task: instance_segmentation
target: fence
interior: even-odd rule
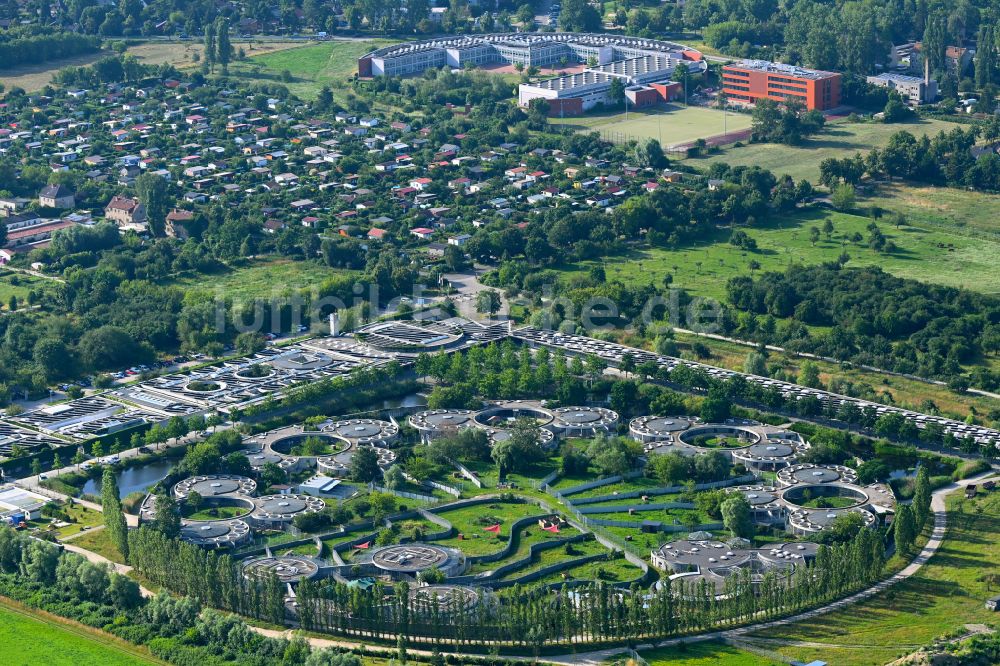
[[[670,494],[678,494],[684,492],[689,488],[683,486],[666,486],[657,488],[652,488],[609,495],[598,496],[568,500],[575,505],[580,506],[588,504],[594,504],[618,500],[639,498],[643,496],[654,496]],[[708,490],[749,483],[756,482],[759,478],[751,473],[743,476],[714,482],[708,482],[694,485],[693,490]],[[564,497],[566,493],[564,491],[560,497]]]
[[[450,460],[451,463],[458,469],[461,474],[480,490],[483,486],[481,481],[476,474],[456,460]]]
[[[573,486],[569,488],[563,489],[562,494],[564,496],[581,493],[591,489],[632,479],[642,476],[643,470],[635,470],[623,475],[617,475]]]
[[[435,504],[441,501],[439,498],[432,496],[398,490],[389,489],[373,483],[369,485],[370,490],[391,494],[403,498]]]

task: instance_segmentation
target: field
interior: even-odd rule
[[[6,69],[0,75],[0,82],[7,88],[18,86],[29,92],[34,92],[51,83],[52,79],[57,72],[66,67],[88,65],[113,52],[105,50],[100,52],[76,56],[60,60]],[[200,57],[204,49],[200,41],[152,41],[129,44],[126,52],[137,57],[142,63],[155,65],[169,63],[181,69],[194,67],[198,65],[194,58],[196,54]],[[302,41],[265,41],[237,40],[232,43],[235,50],[243,49],[248,57],[265,54],[301,46]]]
[[[847,238],[858,232],[867,240],[870,218],[826,210],[814,209],[745,230],[758,244],[758,251],[748,252],[727,243],[729,231],[721,230],[695,244],[673,250],[658,248],[636,250],[624,260],[614,259],[605,266],[607,278],[620,280],[627,284],[660,284],[667,273],[673,274],[673,285],[697,295],[724,300],[726,282],[730,277],[748,274],[750,261],[757,261],[762,271],[782,271],[790,264],[812,265],[835,260],[845,250],[851,257],[848,267],[877,265],[896,276],[993,294],[1000,293],[1000,273],[997,269],[997,258],[1000,254],[1000,242],[973,238],[936,227],[903,226],[898,230],[882,221],[880,229],[899,249],[891,255],[880,254],[862,244],[850,243]],[[814,246],[810,239],[810,229],[815,226],[821,228],[825,219],[830,219],[835,227],[830,240],[822,236]],[[569,271],[585,271],[596,262],[581,262]]]
[[[879,188],[878,195],[865,202],[901,212],[916,223],[943,227],[964,235],[984,235],[995,239],[1000,238],[1000,221],[995,213],[1000,205],[1000,195],[989,194],[953,188],[925,187],[893,183]]]
[[[876,147],[885,146],[893,133],[905,130],[918,137],[923,134],[932,136],[941,131],[948,131],[960,126],[954,123],[938,120],[920,120],[890,124],[874,123],[852,123],[842,120],[829,123],[824,131],[798,146],[787,146],[775,144],[755,144],[729,148],[705,158],[687,160],[688,164],[704,167],[713,162],[722,162],[732,165],[759,166],[772,171],[776,174],[789,174],[797,180],[804,178],[816,183],[819,178],[819,165],[825,159],[831,157],[839,158],[850,157],[858,152],[865,153]],[[746,118],[749,127],[749,116],[740,116]],[[697,109],[699,113],[705,110]]]
[[[562,124],[584,132],[598,131],[604,139],[617,143],[652,138],[659,140],[664,148],[730,132],[744,131],[750,127],[751,119],[748,114],[728,113],[715,109],[700,107],[687,107],[671,104],[661,109],[634,111],[623,113],[590,113],[580,117],[550,119],[551,124]]]
[[[57,620],[52,616],[9,604],[5,601],[0,607],[0,642],[4,666],[33,666],[39,664],[50,666],[77,666],[83,664],[101,664],[105,666],[132,666],[163,663],[147,654],[140,648],[119,640],[103,632],[65,621]]]
[[[269,260],[256,262],[219,273],[187,275],[176,278],[172,284],[188,291],[200,291],[240,300],[275,297],[295,292],[308,287],[318,288],[323,281],[336,275],[343,275],[346,271],[327,267],[317,262],[282,260]]]
[[[198,66],[205,47],[200,41],[155,41],[132,44],[127,48],[127,53],[135,56],[145,64],[157,65],[166,63],[182,69]],[[249,58],[302,46],[302,41],[271,41],[237,40],[232,42],[234,53],[242,49]],[[196,53],[199,59],[195,60]]]
[[[28,293],[33,290],[39,292],[57,286],[54,281],[12,271],[0,269],[0,306],[6,307],[11,297],[15,296],[19,303],[19,307],[25,307]]]
[[[942,547],[919,573],[871,601],[811,620],[751,635],[748,640],[793,659],[804,661],[820,659],[843,666],[865,666],[881,664],[908,653],[940,636],[959,630],[969,623],[995,623],[996,615],[984,608],[984,600],[997,592],[988,586],[987,579],[1000,565],[1000,551],[996,545],[1000,539],[1000,492],[977,500],[965,500],[958,491],[948,497],[949,529]]]
[[[252,55],[247,61],[231,63],[230,74],[251,81],[283,83],[295,94],[305,99],[315,98],[323,84],[330,86],[336,98],[343,93],[347,79],[357,72],[357,58],[372,50],[393,43],[388,40],[368,40],[364,41],[330,41],[262,55]],[[287,70],[293,78],[290,82],[281,81],[281,73]]]
[[[643,651],[638,654],[651,666],[770,666],[781,663],[730,646],[719,642],[709,641],[691,643],[680,646]]]
[[[70,542],[74,545],[102,556],[111,561],[119,563],[124,563],[122,556],[110,538],[110,533],[105,529],[93,529],[82,534]]]
[[[0,73],[0,83],[6,88],[19,87],[28,92],[35,92],[50,84],[55,74],[62,68],[73,66],[86,66],[109,54],[111,51],[100,51],[94,53],[82,54],[68,58],[36,64],[3,69]]]

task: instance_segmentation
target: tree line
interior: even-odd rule
[[[97,37],[69,32],[56,32],[31,29],[16,29],[8,31],[0,32],[0,69],[8,69],[20,66],[38,64],[49,61],[62,59],[86,53],[93,53],[100,50],[101,42]]]

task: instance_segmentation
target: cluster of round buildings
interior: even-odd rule
[[[751,507],[753,519],[759,524],[781,526],[797,536],[807,536],[823,530],[845,513],[854,513],[860,516],[865,525],[872,526],[882,518],[894,512],[896,501],[891,489],[882,484],[858,485],[856,471],[844,466],[802,463],[789,466],[777,473],[775,485],[748,485],[729,488],[727,492],[743,494]]]
[[[377,455],[380,467],[386,469],[396,460],[396,453],[390,449],[399,436],[399,427],[395,422],[376,419],[348,419],[328,422],[313,429],[297,426],[282,428],[251,437],[245,442],[254,448],[247,454],[252,467],[258,470],[268,463],[275,464],[290,474],[307,469],[314,469],[327,476],[339,478],[347,476],[352,458],[362,448],[371,448]]]
[[[632,420],[629,425],[630,434],[634,440],[644,443],[646,454],[678,452],[685,455],[695,455],[718,449],[730,455],[735,464],[741,464],[751,472],[775,472],[794,463],[797,457],[809,449],[809,443],[795,432],[745,419],[731,419],[724,423],[714,424],[704,424],[694,417],[641,416]]]
[[[707,539],[703,540],[679,540],[665,544],[651,553],[651,561],[654,567],[670,573],[669,577],[672,582],[686,582],[690,585],[696,585],[701,581],[707,582],[717,595],[724,595],[727,581],[736,575],[747,577],[756,589],[768,574],[776,576],[779,582],[788,580],[796,568],[811,562],[816,556],[818,545],[811,542],[775,544],[760,548],[751,548],[748,543],[738,539],[728,542]]]
[[[185,506],[196,512],[181,518],[181,536],[184,540],[208,548],[226,548],[239,546],[252,538],[252,529],[283,530],[299,515],[321,511],[326,506],[322,499],[306,495],[287,494],[256,496],[256,483],[252,478],[226,474],[189,476],[172,487],[171,494]],[[156,514],[155,496],[149,495],[140,507],[140,521],[152,521]],[[200,499],[193,502],[195,495]]]
[[[478,411],[451,409],[427,410],[410,415],[408,423],[421,434],[421,438],[425,441],[452,434],[464,428],[479,428],[487,432],[492,443],[502,441],[510,437],[514,426],[517,422],[526,420],[535,424],[540,434],[540,441],[543,446],[554,444],[557,437],[590,437],[614,431],[619,421],[618,413],[602,407],[575,406],[550,409],[535,401],[501,401]]]

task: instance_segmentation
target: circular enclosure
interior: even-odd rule
[[[226,383],[212,380],[193,380],[184,385],[184,391],[203,394],[216,393],[223,391],[226,387]]]
[[[843,509],[859,506],[866,503],[869,499],[867,494],[857,487],[834,483],[816,484],[807,484],[803,483],[792,486],[783,491],[782,498],[786,503],[797,507],[809,509]]]
[[[296,515],[319,512],[326,507],[325,502],[320,498],[307,495],[288,494],[286,495],[272,495],[259,497],[253,501],[254,509],[252,517],[255,522],[271,524],[291,522]]]
[[[421,615],[430,613],[447,614],[453,614],[474,609],[479,603],[480,597],[478,592],[472,587],[453,585],[428,585],[410,588],[409,595],[413,612]]]
[[[635,439],[642,442],[651,442],[665,440],[672,440],[678,433],[687,429],[693,425],[696,420],[692,417],[671,417],[650,415],[638,417],[632,420],[629,425],[630,434]]]
[[[437,546],[419,543],[388,546],[375,551],[372,555],[372,563],[378,568],[387,572],[406,573],[415,573],[433,568],[443,568],[453,556],[448,550]]]
[[[777,472],[777,478],[780,484],[786,486],[801,484],[821,484],[838,482],[850,484],[857,483],[857,474],[853,469],[839,465],[818,465],[810,463],[804,463],[787,467]]]
[[[334,422],[324,427],[324,431],[344,440],[356,444],[365,444],[375,446],[386,446],[393,442],[398,437],[399,429],[397,425],[388,421],[373,419],[348,419]]]
[[[685,444],[703,449],[713,449],[726,450],[743,449],[754,445],[760,442],[761,438],[760,434],[748,428],[718,424],[711,424],[693,427],[679,434],[678,439]]]
[[[411,426],[422,432],[439,434],[456,430],[473,425],[473,412],[469,410],[459,410],[455,409],[449,410],[429,410],[418,412],[409,416],[408,421]]]
[[[255,363],[234,372],[233,375],[238,378],[244,380],[262,380],[273,375],[276,371],[271,366],[265,363]]]
[[[304,579],[310,579],[316,576],[322,566],[321,562],[311,557],[299,555],[283,555],[285,556],[257,557],[245,561],[242,566],[244,576],[250,579],[265,579],[274,574],[281,583],[296,583]]]
[[[617,425],[619,418],[617,413],[609,409],[599,407],[571,406],[559,408],[553,411],[553,427],[565,435],[575,435],[579,436],[595,434],[608,431]]]
[[[474,420],[478,425],[489,428],[498,428],[502,429],[511,425],[519,419],[528,419],[534,421],[537,426],[545,426],[552,422],[553,418],[552,412],[534,403],[522,403],[516,401],[497,404],[475,413]]]
[[[283,436],[273,440],[268,444],[268,448],[273,452],[283,455],[297,457],[308,457],[332,455],[344,448],[344,443],[336,437],[318,432],[303,432],[299,434]]]
[[[236,475],[220,475],[202,475],[190,477],[175,484],[173,488],[173,494],[177,499],[182,499],[192,492],[196,492],[204,498],[237,493],[248,495],[252,494],[256,489],[256,483],[253,479]]]
[[[185,498],[180,507],[183,520],[197,523],[212,522],[242,518],[250,514],[254,509],[254,502],[248,498],[232,495],[210,496],[203,496],[196,506],[192,506],[190,502],[192,496],[190,492]]]
[[[186,523],[182,525],[180,532],[181,538],[196,545],[211,548],[223,548],[237,546],[250,538],[250,529],[248,523],[238,520],[200,523]]]

